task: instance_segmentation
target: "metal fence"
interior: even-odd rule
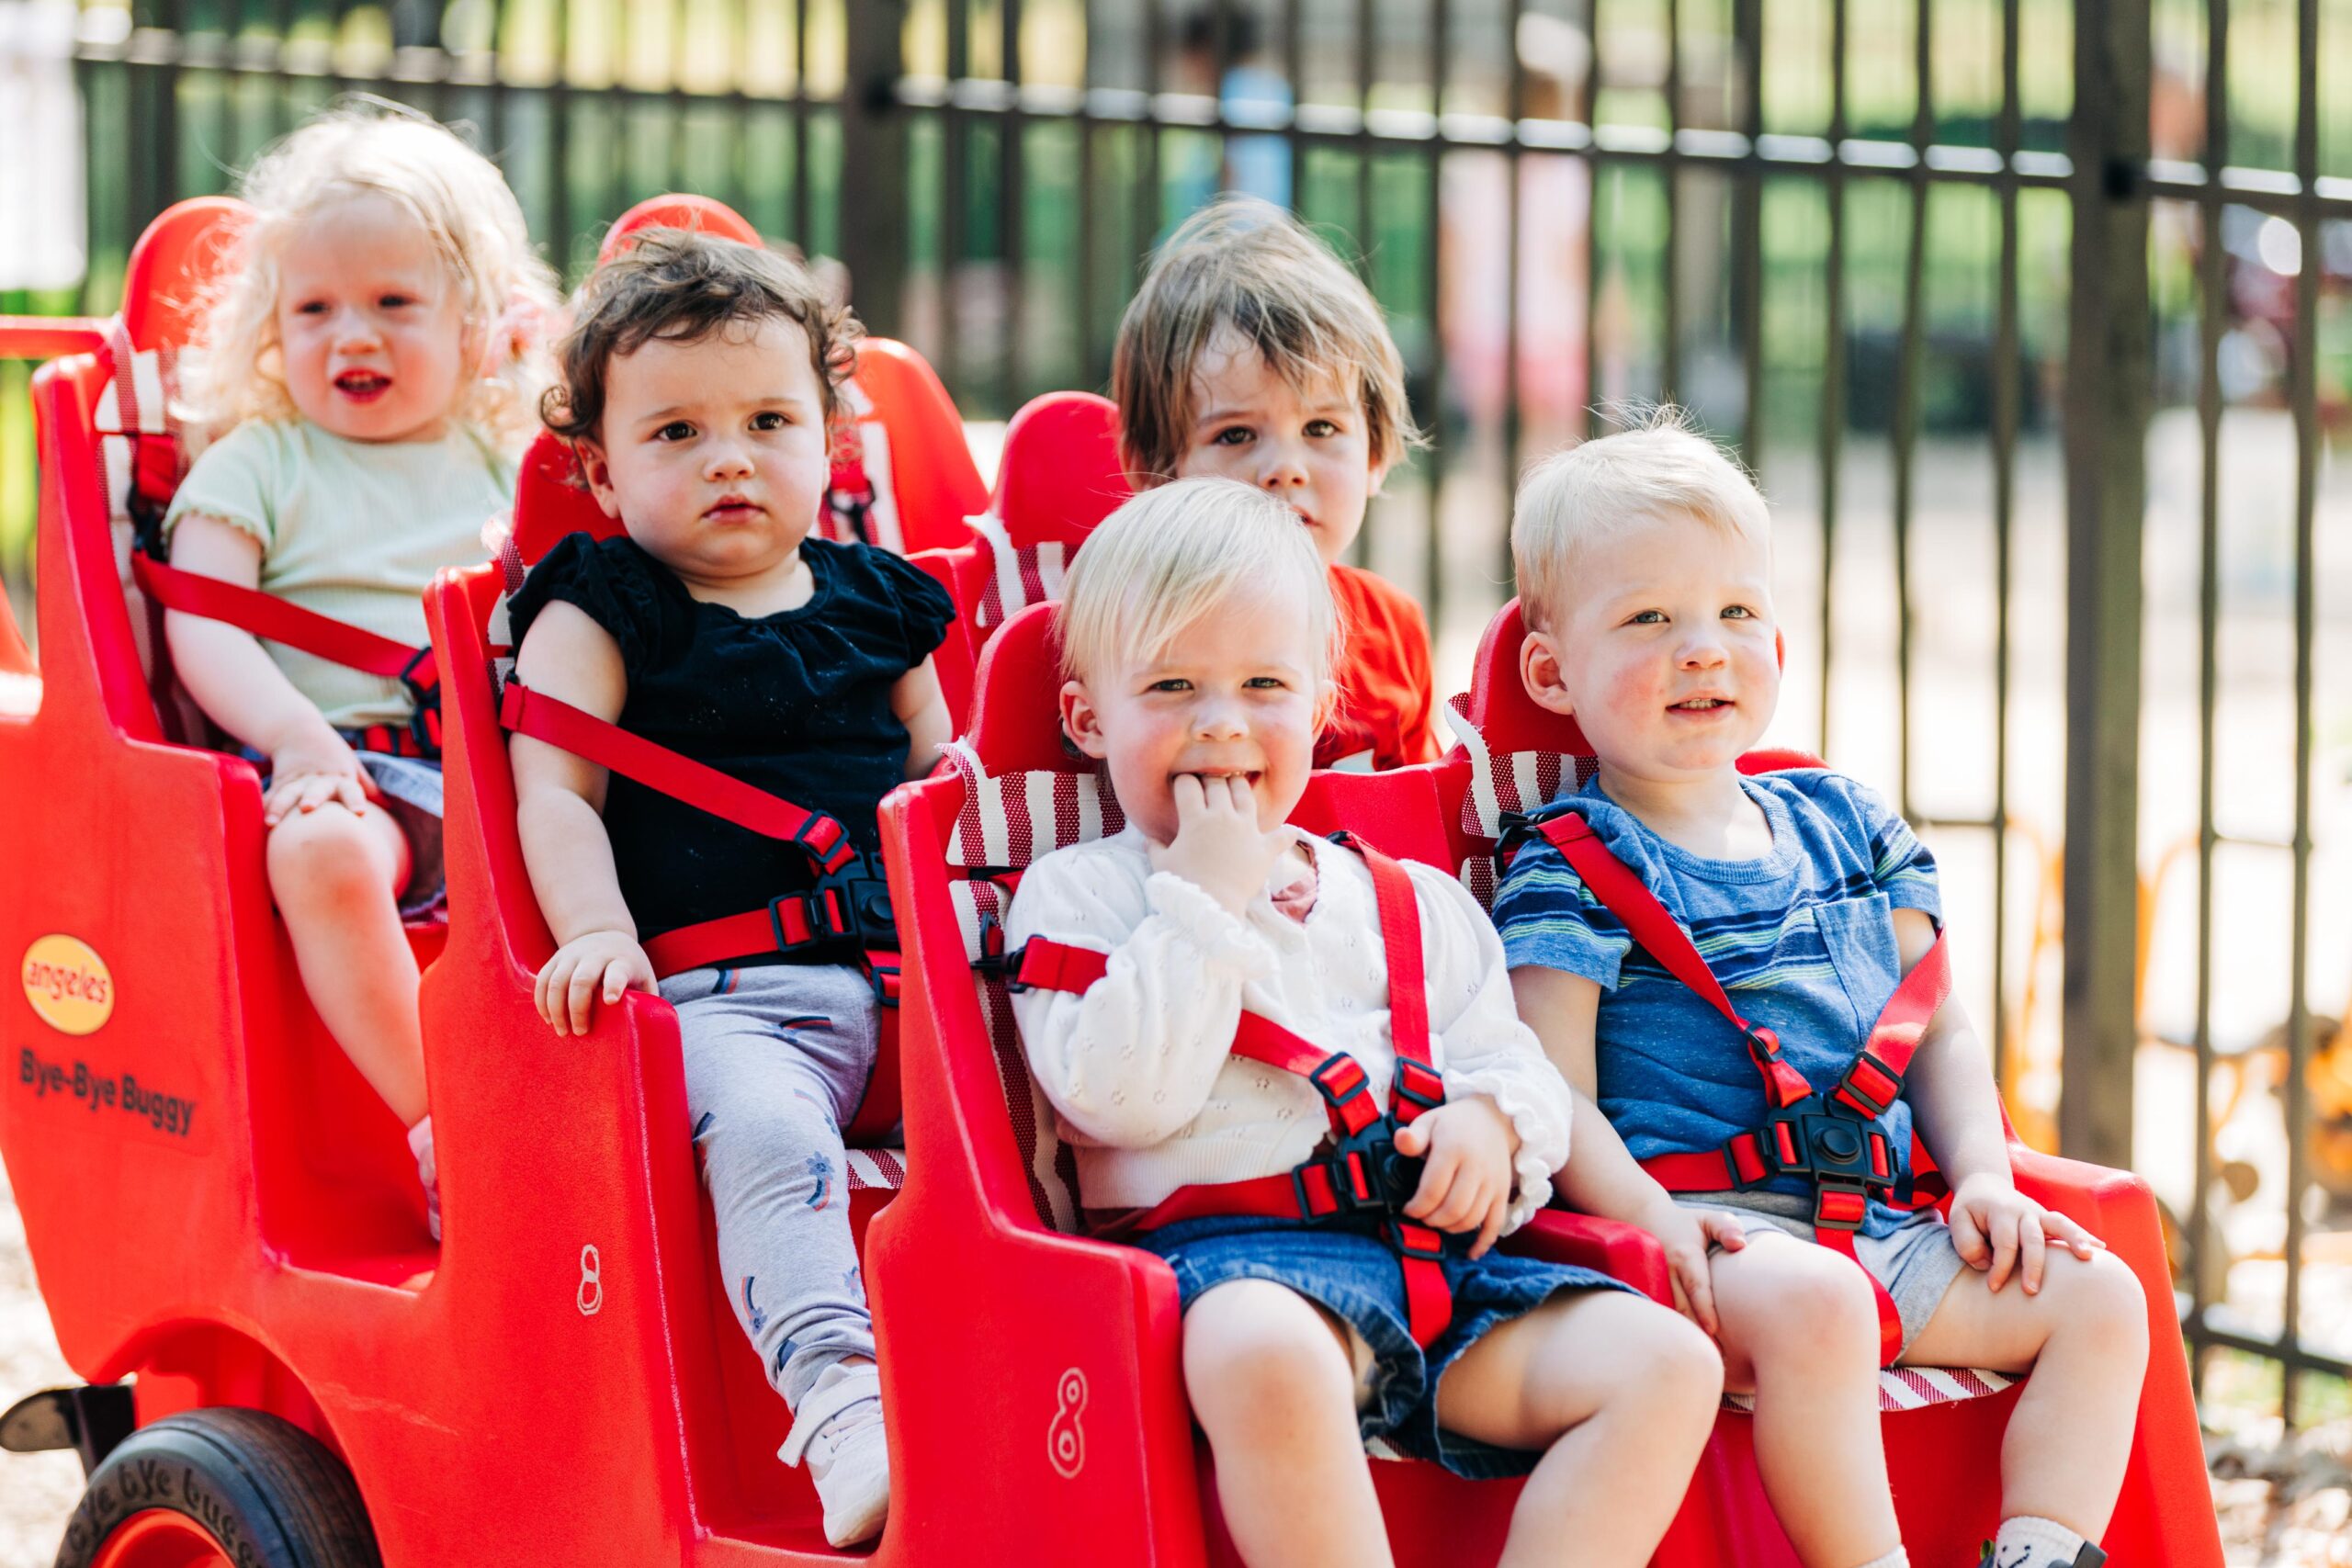
[[[2203,1376],[2211,1347],[2262,1358],[2289,1419],[2343,1404],[2352,1348],[2352,1038],[2312,1006],[2315,983],[2352,989],[2352,922],[2313,864],[2348,827],[2323,649],[2352,615],[2321,517],[2352,523],[2351,486],[2328,487],[2352,394],[2352,0],[395,0],[389,4],[85,4],[74,65],[88,110],[93,244],[83,309],[107,309],[130,238],[166,200],[207,188],[334,91],[366,87],[480,126],[546,242],[577,269],[601,225],[641,195],[689,187],[729,200],[767,231],[845,261],[867,322],[927,352],[967,412],[1001,418],[1035,391],[1104,382],[1115,321],[1154,237],[1217,187],[1247,187],[1297,207],[1360,258],[1407,354],[1414,404],[1436,441],[1379,503],[1365,553],[1423,596],[1448,663],[1509,590],[1502,536],[1511,478],[1533,451],[1610,426],[1618,400],[1677,400],[1747,457],[1779,502],[1792,654],[1787,734],[1887,786],[1954,868],[1953,914],[1980,958],[1967,986],[2025,1131],[2088,1159],[2148,1168],[2178,1219],[2184,1321]],[[2134,1125],[2146,1067],[2187,1087],[2154,1124]],[[2284,453],[2292,479],[2274,496],[2261,478]],[[2251,942],[2279,973],[2240,974]]]

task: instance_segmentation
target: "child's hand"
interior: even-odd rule
[[[587,1033],[598,994],[606,1005],[616,1005],[628,988],[655,993],[655,978],[650,962],[639,943],[631,935],[616,930],[588,932],[563,944],[541,969],[535,983],[535,1004],[543,1019],[560,1035]]]
[[[1292,837],[1281,829],[1269,833],[1259,829],[1256,798],[1246,778],[1179,774],[1171,783],[1179,827],[1171,843],[1150,850],[1152,868],[1179,875],[1199,886],[1229,911],[1239,915],[1262,886]]]
[[[1515,1129],[1492,1099],[1482,1095],[1448,1102],[1426,1112],[1397,1133],[1395,1145],[1400,1154],[1426,1158],[1420,1185],[1404,1214],[1444,1234],[1478,1231],[1470,1257],[1482,1257],[1497,1240],[1508,1217],[1513,1179],[1512,1162],[1521,1143]]]
[[[1965,1179],[1953,1194],[1949,1214],[1952,1243],[1963,1261],[1985,1274],[1988,1288],[1997,1293],[2016,1269],[2027,1295],[2039,1293],[2042,1281],[2047,1242],[2055,1241],[2086,1260],[2106,1246],[2072,1220],[2019,1193],[2005,1176],[1986,1172]]]
[[[355,750],[340,738],[321,726],[321,733],[291,742],[276,750],[271,759],[272,782],[264,800],[265,824],[274,828],[291,813],[307,814],[330,802],[343,805],[355,814],[365,815],[368,797],[365,774]]]
[[[1713,1299],[1709,1251],[1717,1245],[1727,1251],[1741,1251],[1746,1246],[1745,1231],[1736,1218],[1720,1210],[1683,1207],[1668,1199],[1644,1216],[1640,1224],[1661,1243],[1674,1289],[1677,1307],[1712,1337],[1720,1335],[1720,1324]]]

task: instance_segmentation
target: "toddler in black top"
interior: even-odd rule
[[[879,868],[876,806],[891,786],[923,772],[951,725],[930,659],[954,613],[946,594],[919,570],[877,550],[808,538],[829,480],[828,434],[858,328],[793,262],[731,242],[674,232],[650,235],[589,279],[559,352],[563,378],[543,413],[578,452],[590,490],[627,538],[565,540],[530,575],[511,605],[524,684],[847,826],[853,844]],[[747,953],[659,979],[659,993],[678,1010],[690,1115],[718,1222],[720,1258],[739,1317],[797,1419],[780,1458],[808,1463],[836,1546],[877,1534],[888,1508],[888,1472],[870,1320],[849,1230],[841,1132],[865,1094],[878,1032],[875,1001],[849,951]],[[800,852],[617,777],[570,753],[518,734],[511,743],[524,855],[558,949],[537,979],[538,1010],[560,1033],[585,1032],[596,1005],[657,984],[643,942],[675,928],[737,914],[809,886],[814,873]]]

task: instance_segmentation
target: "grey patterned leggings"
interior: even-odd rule
[[[848,1191],[841,1127],[854,1117],[872,1073],[878,1043],[877,1004],[863,975],[849,967],[776,964],[745,969],[707,967],[673,975],[658,987],[679,1016],[693,1137],[715,1210],[720,1259],[737,1315],[786,1402],[796,1409],[825,1368],[848,1355],[875,1355],[871,1321],[848,1220]]]

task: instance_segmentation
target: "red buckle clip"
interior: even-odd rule
[[[1430,1227],[1409,1222],[1399,1220],[1392,1223],[1389,1227],[1391,1244],[1403,1258],[1441,1262],[1444,1256],[1444,1235]]]
[[[1817,1230],[1859,1232],[1868,1213],[1867,1190],[1860,1186],[1823,1182],[1817,1187],[1814,1224]]]
[[[1874,1120],[1886,1113],[1902,1091],[1904,1078],[1891,1067],[1866,1049],[1859,1054],[1832,1093],[1832,1099],[1860,1113],[1865,1119]]]
[[[1334,1053],[1306,1076],[1325,1100],[1333,1124],[1350,1134],[1359,1134],[1380,1118],[1369,1097],[1369,1079],[1361,1065],[1345,1053]]]
[[[793,840],[808,851],[824,875],[834,875],[856,859],[857,852],[849,841],[846,828],[837,819],[825,814],[811,812],[794,836]]]
[[[1432,1068],[1416,1061],[1401,1060],[1397,1064],[1393,1088],[1396,1100],[1413,1108],[1412,1116],[1436,1109],[1445,1101],[1442,1076]],[[1411,1116],[1400,1114],[1400,1119],[1409,1121]]]

